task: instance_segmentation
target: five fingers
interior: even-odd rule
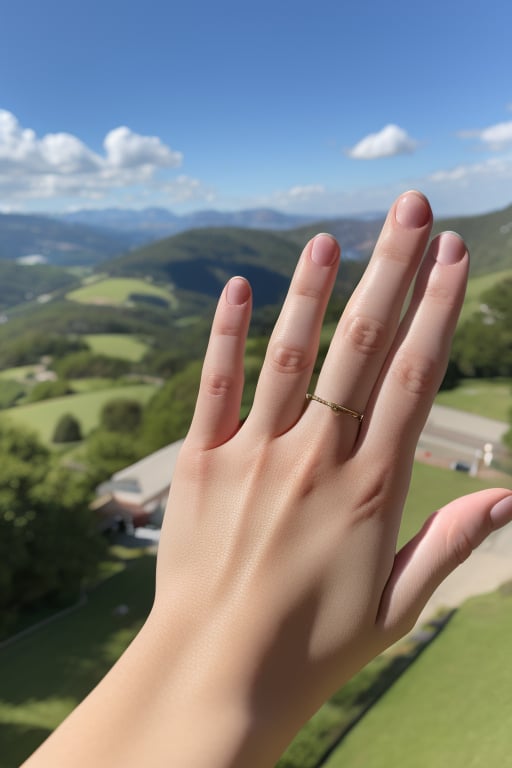
[[[368,268],[340,320],[315,390],[320,397],[366,413],[362,426],[348,416],[336,417],[325,405],[312,401],[304,413],[304,400],[316,358],[323,316],[336,276],[340,248],[330,235],[319,235],[306,245],[298,264],[288,295],[269,343],[247,428],[273,437],[289,430],[300,420],[302,427],[330,437],[324,441],[338,461],[361,449],[369,466],[393,449],[390,461],[399,462],[407,476],[414,452],[414,448],[445,369],[452,336],[463,299],[468,270],[468,254],[462,239],[450,232],[436,237],[423,257],[433,218],[427,200],[417,192],[408,192],[392,206]],[[437,585],[492,531],[512,519],[512,496],[505,489],[494,489],[460,499],[441,509],[397,556],[380,605],[379,621],[383,628],[402,630],[414,620]],[[251,309],[251,290],[243,278],[233,278],[224,290],[218,305],[203,369],[199,396],[190,434],[196,445],[206,450],[223,444],[238,430],[243,381],[243,356]],[[403,308],[418,268],[413,295],[405,314]],[[388,520],[389,530],[398,529],[399,509],[395,518]]]

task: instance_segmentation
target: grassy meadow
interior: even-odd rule
[[[148,345],[133,336],[125,334],[90,334],[83,337],[85,341],[94,353],[116,358],[120,358],[132,362],[139,362],[144,356],[148,349]]]
[[[0,371],[0,379],[5,379],[23,382],[28,379],[34,376],[38,370],[40,370],[42,366],[37,364],[31,364],[33,365],[19,366]]]
[[[508,379],[468,379],[462,381],[456,389],[438,393],[436,400],[438,404],[505,422],[509,422],[512,405],[512,380]]]
[[[486,768],[511,765],[512,667],[510,648],[512,633],[512,589],[503,589],[495,593],[474,598],[466,602],[440,635],[347,736],[326,764],[325,768],[430,768],[447,765],[451,768]]]
[[[121,572],[107,580],[89,594],[86,604],[0,649],[0,768],[14,768],[28,756],[101,679],[126,647],[142,625],[151,606],[153,594],[155,559],[153,555],[142,555],[138,558],[131,560]],[[127,615],[116,615],[115,610],[121,603],[129,608]]]
[[[107,278],[87,284],[67,294],[66,299],[80,303],[118,306],[123,305],[130,301],[130,296],[134,294],[156,297],[165,301],[175,309],[177,305],[177,300],[174,294],[168,289],[161,288],[142,279],[132,278]]]
[[[0,647],[0,768],[11,768],[29,754],[86,694],[104,674],[130,641],[142,623],[151,603],[154,579],[154,557],[143,556],[93,590],[85,605],[5,647]],[[410,498],[407,504],[400,539],[405,540],[417,530],[431,511],[448,499],[486,486],[486,482],[434,467],[416,464],[413,473]],[[497,661],[507,655],[512,633],[512,599],[508,598],[510,622],[503,622],[494,608],[484,614],[488,633],[479,643],[488,643],[491,632],[494,644],[490,665],[496,675]],[[467,644],[467,638],[456,635],[445,662],[435,661],[424,675],[426,680],[433,676],[438,663],[444,675],[459,664],[457,643]],[[409,710],[427,706],[427,693],[418,694],[424,682],[422,677],[420,682],[410,685],[410,697],[415,693],[416,701],[407,705],[407,717],[412,716]],[[455,691],[462,690],[464,674],[471,683],[469,658],[463,651]],[[335,728],[340,709],[335,711],[332,704],[326,704],[322,718],[327,717],[329,728]],[[114,608],[121,603],[129,605],[129,613],[122,617],[114,615]],[[424,764],[412,761],[400,763],[391,762],[374,764],[381,766],[419,766]],[[441,649],[452,624],[434,644]],[[476,664],[476,655],[482,646],[474,641],[472,664]],[[406,672],[404,678],[414,675],[421,659]],[[485,683],[487,671],[481,676],[481,665],[478,661],[481,689]],[[389,697],[389,692],[374,710],[379,710]],[[404,716],[401,707],[396,717],[400,723]],[[388,725],[384,735],[392,733],[392,727]],[[431,681],[425,691],[429,692],[434,685]],[[373,709],[360,727],[373,715]],[[495,621],[502,621],[491,631]],[[403,677],[395,685],[403,685]],[[362,763],[342,763],[349,766]]]
[[[102,407],[109,400],[120,397],[139,400],[144,405],[157,389],[156,385],[150,384],[134,384],[130,385],[113,386],[109,388],[89,391],[29,404],[13,407],[2,412],[2,417],[9,418],[13,423],[17,423],[36,431],[45,443],[50,444],[56,423],[64,413],[70,413],[80,422],[84,436],[98,425]]]

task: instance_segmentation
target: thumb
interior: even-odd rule
[[[384,631],[399,636],[411,629],[433,592],[454,569],[468,558],[472,551],[478,547],[488,535],[512,520],[512,496],[510,490],[497,488],[475,493],[459,498],[438,510],[426,522],[420,532],[397,553],[391,573],[383,593],[377,621]]]

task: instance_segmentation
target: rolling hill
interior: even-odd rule
[[[471,275],[475,276],[510,269],[512,264],[512,205],[502,210],[477,216],[445,218],[436,222],[433,234],[443,230],[451,230],[459,233],[465,240],[469,248],[471,259]]]
[[[33,254],[43,255],[51,264],[66,265],[92,265],[127,250],[133,243],[131,238],[122,233],[103,230],[80,224],[62,222],[45,216],[36,216],[21,214],[0,214],[0,259],[13,260]]]
[[[0,306],[9,321],[0,326],[0,367],[36,362],[18,351],[35,332],[44,335],[135,334],[151,340],[155,350],[172,350],[179,358],[187,359],[204,349],[209,317],[226,280],[235,273],[245,275],[253,285],[256,333],[265,335],[271,326],[278,304],[284,296],[300,250],[309,237],[319,231],[330,231],[340,239],[344,253],[329,321],[335,321],[346,297],[357,282],[378,236],[382,221],[368,219],[338,219],[281,231],[220,227],[201,228],[184,232],[102,261],[97,266],[97,287],[91,291],[89,284],[69,286],[79,290],[67,296],[69,276],[59,271],[49,272],[47,267],[23,267],[0,261],[0,281],[4,270],[4,291],[0,290]],[[480,292],[497,280],[512,263],[512,207],[482,216],[442,220],[435,229],[456,229],[467,239],[472,256],[472,276],[468,298],[473,306],[478,306]],[[90,246],[91,229],[58,224],[78,238],[82,229],[87,230],[85,244],[76,244],[82,251]],[[55,296],[50,303],[43,305],[27,302],[27,296],[52,292]],[[50,220],[20,216],[17,227],[28,219],[47,225]],[[107,239],[102,245],[116,251],[113,241]],[[25,281],[16,289],[17,275]],[[0,227],[9,217],[0,217]]]
[[[199,294],[215,300],[231,275],[242,274],[248,278],[253,286],[255,307],[277,303],[284,295],[297,258],[297,247],[286,238],[272,232],[231,228],[209,228],[189,231],[146,246],[103,264],[101,268],[112,276],[122,277],[135,276],[151,276],[155,281],[172,284],[176,293]]]

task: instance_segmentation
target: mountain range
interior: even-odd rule
[[[238,247],[249,251],[258,231],[264,231],[299,248],[316,232],[327,231],[337,237],[341,244],[345,260],[365,261],[370,256],[384,217],[376,213],[363,216],[320,220],[305,216],[295,216],[268,209],[257,209],[235,212],[201,211],[181,216],[163,208],[149,208],[138,211],[121,209],[85,210],[56,217],[15,214],[0,214],[0,260],[16,260],[29,256],[40,256],[50,264],[68,266],[76,265],[92,267],[126,254],[126,264],[135,265],[139,248],[141,261],[146,260],[153,251],[145,252],[147,245],[154,244],[160,252],[182,248],[181,234],[196,231],[193,249],[205,257],[223,252],[218,240],[232,229],[237,232]],[[512,205],[502,210],[477,216],[451,218],[437,221],[433,233],[446,229],[458,231],[467,241],[472,258],[472,275],[509,268],[512,261]]]
[[[126,233],[141,243],[159,239],[191,229],[209,227],[236,227],[256,229],[284,230],[313,222],[316,217],[289,214],[266,208],[251,209],[235,211],[201,210],[179,216],[167,208],[151,207],[140,210],[116,208],[100,209],[84,209],[59,215],[58,220],[68,223],[79,224]]]

